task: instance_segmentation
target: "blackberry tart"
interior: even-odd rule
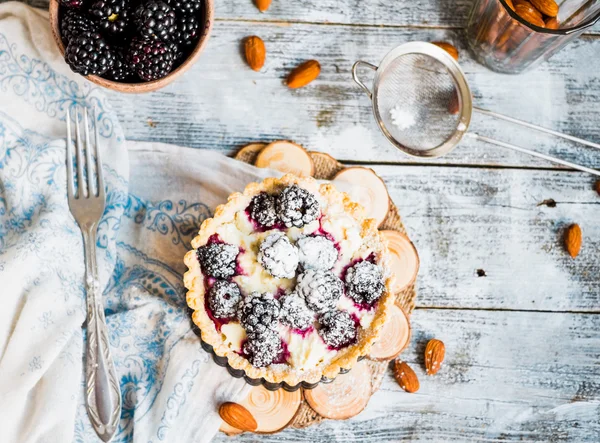
[[[244,371],[249,378],[295,386],[302,382],[310,384],[336,377],[341,370],[350,370],[360,357],[368,355],[372,345],[377,339],[394,301],[386,242],[380,234],[375,220],[366,218],[362,207],[329,184],[320,184],[313,179],[301,178],[289,174],[280,179],[271,178],[247,186],[244,192],[231,195],[227,203],[216,208],[214,217],[205,221],[184,260],[188,268],[183,280],[187,290],[187,302],[192,311],[192,319],[201,331],[202,340],[213,348],[215,354],[226,359],[231,368]]]

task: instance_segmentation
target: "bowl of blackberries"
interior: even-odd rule
[[[122,92],[136,93],[153,91],[166,86],[187,70],[195,62],[206,45],[212,27],[213,17],[213,0],[50,0],[50,19],[55,40],[69,67],[91,81],[104,87]]]

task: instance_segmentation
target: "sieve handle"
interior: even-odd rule
[[[372,98],[372,93],[366,85],[359,79],[357,71],[358,67],[362,65],[375,71],[379,68],[374,65],[364,61],[359,60],[353,65],[352,69],[352,73],[353,79],[366,93],[371,100]]]
[[[546,128],[521,120],[501,114],[491,111],[476,107],[473,107],[473,110],[481,114],[504,120],[518,125],[532,129],[574,142],[582,144],[596,149],[600,149],[600,144],[592,142],[576,137]]]
[[[508,143],[500,141],[474,133],[467,133],[466,135],[487,143],[510,149],[536,157],[572,168],[573,169],[599,176],[600,176],[600,171],[570,162],[535,151],[524,148]]]

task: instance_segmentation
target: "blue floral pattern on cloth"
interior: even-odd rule
[[[109,138],[113,136],[115,121],[99,89],[86,82],[77,82],[57,73],[45,62],[18,53],[18,46],[10,43],[6,36],[0,32],[0,90],[12,92],[22,100],[33,106],[37,111],[42,112],[49,116],[64,121],[68,109],[73,119],[76,113],[76,107],[81,106],[96,109],[100,135]]]
[[[106,209],[98,228],[98,257],[101,279],[105,282],[104,301],[114,361],[119,376],[123,400],[121,422],[114,442],[133,442],[134,424],[149,414],[158,417],[155,434],[156,441],[165,440],[173,422],[188,397],[200,368],[201,347],[190,359],[177,382],[169,384],[163,403],[156,404],[169,367],[171,351],[191,331],[182,282],[182,256],[200,225],[212,213],[207,205],[198,201],[191,202],[184,199],[151,201],[128,192],[128,179],[117,172],[112,165],[104,164],[107,193]],[[81,366],[85,339],[80,326],[85,317],[85,301],[83,255],[81,232],[69,212],[66,194],[65,144],[63,140],[54,140],[24,127],[0,108],[0,275],[21,267],[33,270],[24,274],[22,283],[31,298],[38,297],[42,286],[51,284],[53,290],[38,313],[32,331],[41,334],[51,330],[57,331],[64,319],[75,318],[76,329],[62,329],[48,350],[65,367]],[[24,103],[46,118],[64,121],[68,109],[74,116],[76,105],[98,110],[95,119],[103,138],[119,143],[120,128],[102,95],[87,83],[77,82],[57,73],[46,63],[18,52],[18,47],[0,32],[0,96],[8,95]],[[98,441],[88,419],[84,401],[84,383],[82,374],[80,399],[75,420],[74,442]],[[178,261],[159,261],[120,236],[124,233],[135,233],[135,245],[150,245],[166,240],[176,249]],[[42,354],[30,355],[21,375],[43,371],[51,361]]]

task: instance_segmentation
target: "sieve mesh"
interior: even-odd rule
[[[408,53],[399,56],[389,62],[381,72],[377,88],[375,92],[376,108],[385,131],[400,144],[414,151],[428,151],[441,145],[447,141],[456,133],[460,118],[459,92],[453,77],[444,64],[429,55],[418,53]]]

